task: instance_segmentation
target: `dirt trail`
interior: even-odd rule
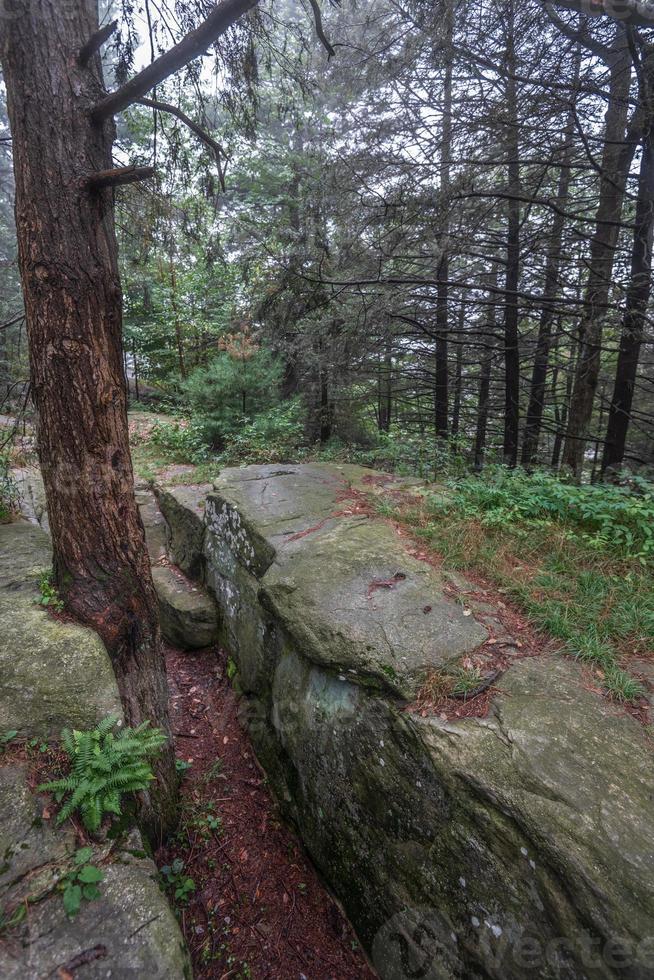
[[[226,653],[212,650],[188,653],[169,648],[167,654],[172,716],[178,758],[192,763],[182,782],[183,816],[178,836],[156,854],[157,865],[173,868],[174,860],[185,862],[169,889],[171,895],[190,876],[196,885],[186,901],[177,902],[181,923],[192,955],[195,980],[367,980],[374,977],[346,920],[319,880],[295,836],[280,820],[274,802],[253,756],[249,740],[237,721],[238,701],[226,676]]]

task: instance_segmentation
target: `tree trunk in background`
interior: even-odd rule
[[[452,43],[454,22],[451,0],[446,0],[444,7],[444,26],[445,68],[443,84],[442,126],[440,180],[440,199],[441,217],[439,235],[442,251],[437,274],[437,296],[435,352],[434,420],[436,436],[447,440],[448,432],[449,400],[448,353],[449,304],[449,237],[450,182],[452,135],[452,84],[453,52]]]
[[[463,352],[464,348],[463,337],[465,326],[465,304],[462,299],[460,306],[455,367],[454,394],[451,430],[452,441],[456,440],[458,436],[460,423],[463,371]]]
[[[556,396],[559,370],[557,365],[553,374],[552,384],[553,392],[553,400],[555,411],[556,430],[552,455],[551,465],[555,472],[559,468],[566,430],[574,376],[578,347],[578,340],[575,336],[570,354],[570,367],[566,374],[566,383],[565,394],[562,407],[559,412]]]
[[[134,496],[126,410],[126,390],[122,362],[122,311],[111,190],[91,192],[85,184],[88,173],[112,168],[113,122],[93,126],[88,109],[104,94],[99,56],[82,69],[76,55],[98,27],[96,0],[62,4],[16,0],[11,15],[0,20],[1,50],[13,140],[19,261],[26,306],[33,394],[39,417],[38,445],[53,541],[55,577],[69,612],[99,632],[111,656],[129,723],[149,719],[169,734],[166,674],[160,643],[157,608],[142,524]],[[174,824],[177,783],[172,743],[156,767],[158,777],[142,814],[150,830],[166,830]]]
[[[571,170],[569,165],[572,157],[576,96],[575,90],[569,112],[562,149],[561,168],[555,202],[559,210],[554,214],[547,256],[543,294],[543,306],[541,314],[531,382],[530,396],[523,438],[521,464],[525,467],[531,466],[537,453],[545,401],[545,394],[549,364],[554,314],[553,304],[557,296],[561,263],[561,249],[565,224],[565,212],[569,194]],[[581,62],[581,53],[578,47],[575,68],[574,86],[578,85]]]
[[[631,265],[631,277],[627,293],[614,388],[609,410],[609,417],[601,469],[603,476],[609,469],[618,470],[623,463],[628,429],[631,418],[631,410],[646,316],[651,290],[651,267],[654,220],[654,149],[651,129],[645,134],[641,159]]]
[[[505,401],[503,457],[506,466],[516,466],[518,456],[520,363],[518,326],[519,322],[518,292],[520,267],[520,179],[516,72],[515,41],[515,14],[513,0],[509,0],[507,20],[506,75],[506,144],[508,164],[508,192],[510,196],[508,204],[507,254],[504,325]]]
[[[596,438],[594,446],[590,480],[592,484],[596,483],[599,475],[598,470],[598,465],[600,444],[601,440]],[[600,391],[598,419],[598,431],[602,430],[605,412],[606,390],[606,383],[602,382]]]
[[[179,313],[177,297],[177,282],[174,258],[172,251],[169,258],[170,281],[171,293],[171,304],[173,315],[175,333],[178,355],[178,364],[181,378],[186,380],[187,374],[184,353],[184,348],[183,335]]]
[[[323,369],[320,372],[320,401],[319,424],[319,436],[321,445],[328,442],[332,434],[332,414],[329,396],[329,389],[327,371]]]
[[[477,421],[473,454],[473,467],[476,473],[483,469],[485,455],[490,396],[490,387],[493,359],[495,348],[495,335],[497,308],[494,302],[494,292],[490,297],[491,301],[486,328],[487,335],[483,352],[480,370],[477,411]],[[498,276],[498,269],[496,264],[493,271],[488,277],[489,283],[493,288],[497,288]]]
[[[448,287],[449,263],[446,251],[442,256],[438,269],[435,353],[434,423],[436,436],[444,440],[447,439],[448,431],[449,398],[448,357]]]
[[[379,376],[378,411],[378,426],[380,431],[389,432],[391,427],[392,415],[392,357],[390,345],[387,345],[386,352],[384,356],[383,365],[380,363]]]
[[[615,37],[610,50],[609,66],[610,72],[609,103],[606,115],[605,138],[602,157],[599,199],[596,215],[596,227],[591,245],[588,282],[585,293],[585,304],[580,327],[580,347],[569,412],[569,419],[563,456],[563,465],[569,468],[577,478],[581,477],[586,442],[588,438],[600,366],[603,321],[609,296],[626,180],[631,158],[625,151],[625,141],[632,62],[624,27],[618,23]]]

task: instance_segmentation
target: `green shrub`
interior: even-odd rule
[[[38,788],[40,792],[53,792],[58,803],[68,798],[56,817],[59,825],[74,812],[78,811],[87,830],[93,832],[98,830],[105,814],[121,815],[121,800],[124,794],[146,790],[154,777],[147,759],[157,755],[167,738],[157,729],[150,729],[147,720],[135,729],[125,728],[113,734],[119,719],[115,716],[108,716],[93,730],[83,732],[65,729],[61,734],[62,744],[72,764],[68,777],[43,784]]]
[[[173,422],[157,421],[154,425],[150,436],[151,442],[161,450],[163,454],[173,462],[194,464],[198,465],[206,461],[209,456],[209,448],[205,439],[204,426],[197,420],[190,419]]]
[[[100,891],[97,885],[104,880],[104,873],[93,865],[88,863],[93,854],[93,849],[89,847],[84,847],[77,850],[74,857],[74,868],[59,882],[59,887],[63,894],[63,902],[66,913],[72,918],[79,912],[82,900],[91,901],[100,897]]]
[[[451,497],[434,504],[434,509],[443,512],[453,508],[467,516],[478,516],[485,525],[502,527],[508,524],[539,525],[557,523],[595,550],[627,559],[636,559],[644,563],[654,558],[654,486],[639,480],[635,490],[609,485],[575,485],[567,483],[547,472],[526,473],[521,470],[510,470],[504,467],[491,467],[478,477],[471,476],[448,483]]]
[[[244,425],[271,409],[278,403],[281,365],[266,350],[252,348],[252,352],[245,358],[232,357],[228,352],[221,353],[205,367],[195,370],[185,383],[183,389],[193,417],[202,431],[206,440],[214,447],[222,448],[228,439],[241,433]]]
[[[57,588],[53,582],[53,573],[49,571],[41,575],[38,582],[40,596],[38,603],[43,606],[53,609],[56,612],[62,612],[64,608],[64,604],[60,596]]]
[[[180,858],[176,858],[171,865],[165,865],[160,870],[163,879],[166,885],[172,893],[175,901],[184,905],[196,890],[196,885],[194,880],[185,874],[185,862]]]
[[[302,406],[299,400],[295,399],[271,407],[251,420],[243,419],[240,429],[228,438],[226,447],[217,458],[217,462],[222,465],[232,465],[286,461],[298,458],[298,447],[302,440],[303,432]]]

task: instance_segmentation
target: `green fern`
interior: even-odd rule
[[[147,721],[133,729],[128,728],[114,732],[120,719],[116,716],[108,716],[93,730],[83,732],[66,729],[61,732],[61,744],[71,761],[71,770],[67,777],[39,785],[39,791],[52,792],[59,803],[67,797],[57,816],[57,823],[61,824],[77,810],[86,829],[93,832],[98,830],[105,814],[121,815],[121,800],[124,794],[146,790],[154,778],[148,759],[156,756],[167,739],[158,729],[151,729]]]

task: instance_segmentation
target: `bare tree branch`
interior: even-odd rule
[[[575,43],[579,43],[598,56],[605,62],[610,56],[610,52],[608,47],[595,39],[588,31],[574,28],[559,17],[553,7],[553,3],[547,2],[545,8],[548,17],[559,31]]]
[[[222,159],[227,160],[227,155],[218,141],[217,141],[185,113],[173,104],[147,98],[138,99],[137,103],[174,116],[187,126],[198,138],[202,142],[213,151],[219,171],[219,178],[222,190],[225,191],[224,174],[222,163]]]
[[[80,51],[78,57],[78,64],[83,67],[86,66],[93,56],[111,36],[117,30],[118,24],[116,19],[96,32],[95,32]]]
[[[257,5],[260,0],[222,0],[199,27],[185,36],[179,43],[158,58],[118,89],[99,102],[90,112],[95,122],[101,122],[126,108],[140,99],[157,84],[199,56],[245,13]]]
[[[328,60],[336,54],[335,50],[329,41],[324,32],[320,8],[317,0],[309,0],[314,15],[316,34],[328,53]]]
[[[4,323],[0,324],[0,332],[22,321],[25,317],[24,311],[16,315],[12,318]]]
[[[89,175],[86,181],[88,187],[94,189],[101,189],[107,187],[127,184],[151,178],[155,173],[154,167],[147,166],[141,167],[133,166],[129,166],[102,171]]]

